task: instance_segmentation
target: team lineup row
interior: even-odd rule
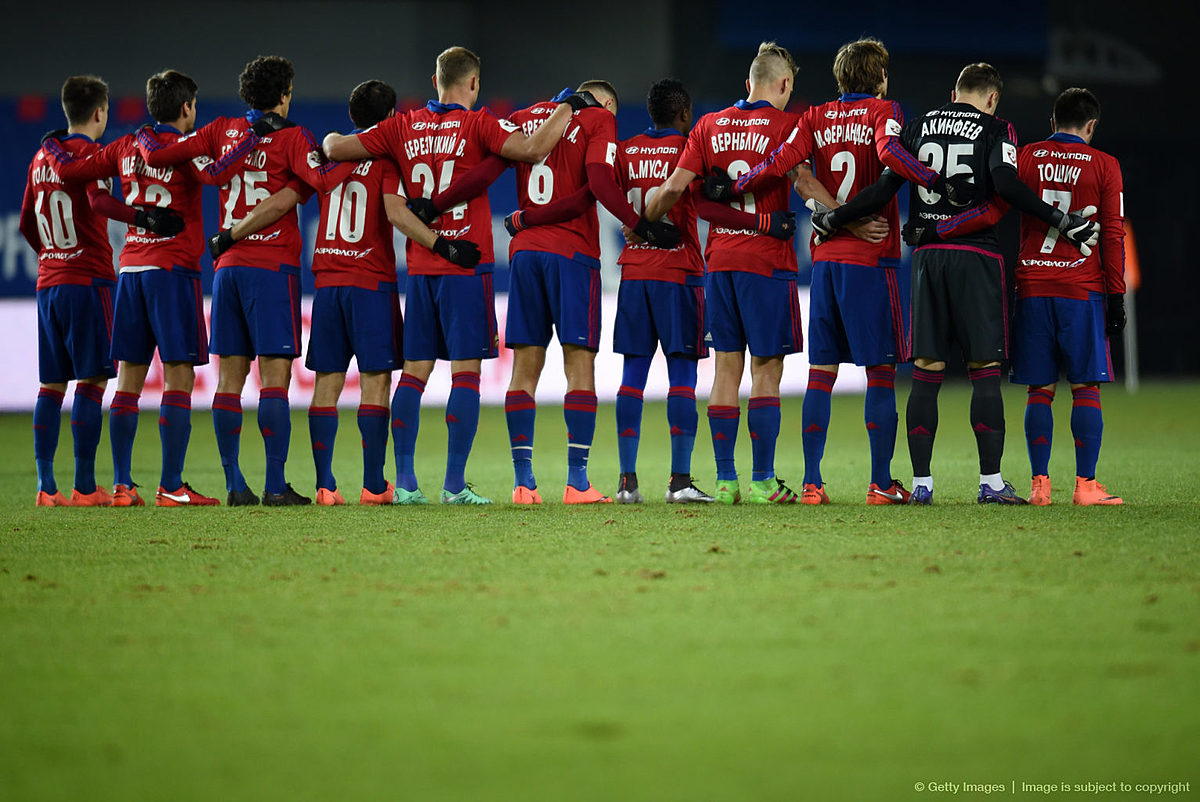
[[[636,470],[643,392],[655,350],[666,356],[671,457],[667,502],[734,503],[744,500],[733,455],[742,415],[738,391],[748,360],[752,384],[746,412],[753,462],[746,502],[828,504],[820,469],[839,363],[867,366],[865,416],[872,455],[867,504],[930,504],[938,390],[952,349],[961,348],[972,382],[971,422],[980,454],[980,503],[1026,503],[999,474],[1005,434],[999,366],[1012,360],[1012,380],[1030,386],[1026,418],[1034,504],[1050,504],[1051,399],[1061,371],[1072,385],[1077,504],[1121,504],[1094,480],[1102,426],[1098,385],[1112,380],[1107,338],[1124,324],[1121,176],[1115,160],[1090,146],[1100,107],[1088,90],[1066,90],[1055,103],[1051,139],[1018,149],[1012,126],[994,116],[1003,82],[992,66],[973,63],[959,74],[950,103],[905,125],[898,103],[888,100],[888,51],[877,39],[844,44],[833,64],[841,96],[798,115],[787,111],[797,70],[786,49],[764,42],[750,65],[746,99],[694,121],[690,96],[679,80],[659,80],[646,96],[652,127],[623,142],[616,137],[617,91],[606,81],[591,80],[502,119],[476,106],[481,61],[461,46],[440,53],[433,78],[437,99],[401,114],[388,84],[366,80],[349,97],[354,132],[315,138],[288,118],[295,73],[286,58],[258,57],[239,76],[246,114],[196,127],[196,83],[179,71],[159,72],[146,82],[151,123],[101,148],[108,110],[107,85],[91,75],[69,78],[62,89],[68,129],[47,134],[30,167],[20,229],[39,255],[38,304],[40,382],[34,424],[39,506],[144,506],[129,470],[141,391],[156,348],[164,365],[159,506],[216,505],[183,481],[195,365],[220,356],[213,420],[230,506],[260,503],[240,470],[241,393],[256,358],[262,384],[257,417],[267,453],[263,505],[309,504],[284,478],[292,424],[287,396],[292,360],[300,355],[298,205],[317,193],[321,212],[312,264],[316,288],[305,365],[317,375],[308,416],[319,505],[345,504],[331,469],[339,399],[351,357],[361,374],[362,504],[427,504],[413,470],[422,392],[437,360],[450,361],[453,382],[447,405],[448,454],[441,503],[488,504],[465,480],[478,421],[480,363],[498,353],[488,186],[507,168],[517,169],[518,205],[504,222],[512,237],[505,345],[514,351],[505,409],[514,471],[514,504],[542,503],[533,469],[534,395],[553,335],[563,349],[568,473],[564,504],[611,502],[588,479],[588,458],[596,424],[594,361],[600,334],[598,201],[625,226],[613,349],[625,356],[616,409],[620,467],[616,502],[642,502]],[[784,357],[803,347],[790,199],[793,188],[814,211],[808,346],[810,369],[801,418],[806,474],[799,494],[774,475]],[[716,486],[711,496],[693,484],[697,363],[712,350],[716,364],[707,412],[716,462]],[[215,263],[210,343],[200,305],[201,188],[218,185],[222,229],[206,241]],[[1017,309],[1009,311],[995,224],[1011,205],[1023,213]],[[911,492],[890,471],[898,425],[894,366],[915,362],[905,422],[914,478]],[[67,383],[77,380],[71,414],[77,465],[70,499],[57,490],[53,465]],[[115,375],[118,387],[109,409],[115,490],[96,486],[94,467],[106,381]],[[392,229],[405,234],[408,274],[403,315],[398,299]],[[104,217],[129,224],[116,282]],[[914,249],[911,299],[898,291],[901,235]],[[895,194],[909,183],[910,217],[901,232]],[[395,454],[396,482],[383,476],[389,428]],[[702,255],[696,217],[711,223]],[[110,193],[113,175],[120,180],[124,204]]]

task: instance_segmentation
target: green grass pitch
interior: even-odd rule
[[[540,407],[534,463],[547,504],[537,509],[514,508],[503,412],[485,407],[468,474],[478,491],[501,502],[489,508],[358,508],[359,438],[352,411],[343,411],[334,467],[351,506],[339,509],[35,509],[30,416],[0,417],[0,800],[760,800],[917,798],[916,783],[1004,783],[1022,797],[1021,783],[1189,782],[1200,790],[1200,387],[1193,383],[1148,383],[1133,397],[1114,387],[1103,392],[1106,426],[1099,478],[1128,501],[1122,508],[1073,508],[1069,393],[1059,385],[1051,508],[980,508],[965,381],[943,389],[932,508],[865,507],[868,462],[860,396],[836,396],[825,470],[830,506],[699,508],[663,504],[669,457],[664,404],[647,404],[640,467],[645,506],[564,508],[565,432],[559,405]],[[209,416],[196,414],[186,477],[199,491],[224,496]],[[446,434],[440,409],[427,409],[422,421],[417,467],[427,496],[439,489]],[[1021,388],[1008,388],[1005,475],[1027,492]],[[798,488],[802,473],[799,399],[787,398],[777,472]],[[601,408],[591,470],[598,487],[614,491],[617,468],[612,406]],[[133,473],[154,495],[159,455],[154,409],[141,418]],[[303,492],[313,488],[303,411],[295,415],[288,478]],[[261,490],[264,455],[249,410],[241,453],[252,488]],[[701,488],[712,490],[714,470],[702,405],[694,472]],[[70,487],[71,439],[63,426],[58,481]],[[902,437],[893,469],[907,483],[910,471]],[[742,427],[738,467],[749,477],[749,441]],[[110,478],[106,426],[97,473]]]

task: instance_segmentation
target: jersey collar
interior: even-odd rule
[[[1047,139],[1051,141],[1071,143],[1086,144],[1086,142],[1083,138],[1073,134],[1055,132]]]
[[[673,128],[669,128],[657,129],[652,127],[647,129],[643,133],[643,135],[653,138],[664,138],[670,136],[684,136],[681,132]]]
[[[75,139],[79,139],[90,143],[95,141],[90,137],[82,133],[74,133],[72,134],[68,134],[59,138],[59,141],[66,142]]]
[[[159,134],[164,133],[174,133],[182,136],[183,132],[179,130],[175,127],[169,124],[163,123],[155,123],[152,128],[154,132]]]
[[[746,100],[739,100],[733,105],[740,110],[757,110],[771,105],[769,101],[765,100],[762,100],[751,103]]]
[[[841,102],[853,102],[874,97],[875,96],[865,93],[844,93],[837,98]]]
[[[454,110],[468,111],[465,107],[460,104],[454,103],[444,104],[435,100],[431,100],[426,103],[426,108],[430,111],[437,114],[444,114]]]
[[[264,114],[264,111],[256,109],[250,109],[245,112],[245,117],[250,124],[257,122]]]

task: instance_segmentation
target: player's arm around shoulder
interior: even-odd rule
[[[499,155],[508,160],[530,163],[536,163],[545,159],[563,135],[572,117],[571,106],[562,102],[549,117],[529,136],[510,122],[513,130],[501,149]]]

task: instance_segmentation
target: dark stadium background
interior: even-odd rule
[[[33,255],[16,230],[26,168],[43,132],[64,125],[56,94],[65,76],[96,73],[111,84],[112,104],[105,143],[145,122],[144,83],[148,74],[169,67],[184,70],[200,83],[200,121],[241,112],[236,79],[244,63],[260,53],[290,57],[297,69],[292,118],[317,133],[350,128],[344,102],[354,83],[376,77],[395,86],[406,109],[430,97],[430,78],[435,54],[452,43],[470,47],[483,58],[482,103],[503,114],[593,76],[611,80],[621,94],[620,135],[629,136],[648,125],[643,96],[652,80],[672,74],[688,84],[700,114],[744,97],[745,71],[759,41],[773,39],[792,50],[801,68],[792,107],[796,111],[836,94],[829,67],[838,44],[865,34],[882,38],[892,54],[891,93],[911,116],[946,101],[959,68],[972,61],[991,61],[1006,79],[999,114],[1014,123],[1023,142],[1045,137],[1053,97],[1063,87],[1083,84],[1099,94],[1104,112],[1094,144],[1122,160],[1127,215],[1134,226],[1144,281],[1136,297],[1142,375],[1200,374],[1200,315],[1195,314],[1193,242],[1198,212],[1194,101],[1180,77],[1193,75],[1191,54],[1178,43],[1178,6],[1169,3],[1067,2],[1020,0],[998,4],[905,4],[863,0],[852,4],[718,0],[619,0],[562,11],[558,5],[529,2],[213,1],[121,7],[67,0],[53,5],[53,20],[35,4],[11,14],[0,66],[0,297],[32,296]],[[502,214],[515,203],[511,173],[492,189],[493,211]],[[1008,218],[1004,224],[1013,255],[1016,221]],[[206,213],[215,214],[215,200],[206,200]],[[806,245],[798,241],[802,262],[807,262]],[[507,284],[501,269],[496,286]]]

